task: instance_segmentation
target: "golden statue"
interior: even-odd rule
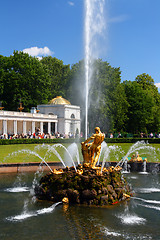
[[[130,158],[129,162],[142,162],[146,161],[147,163],[147,158],[143,158],[139,156],[138,152],[136,152],[136,153],[132,155],[131,160]],[[128,158],[127,157],[127,159],[128,159]]]
[[[103,142],[104,138],[104,134],[101,132],[99,127],[96,127],[95,130],[95,134],[94,134],[89,138],[85,141],[81,143],[82,147],[82,153],[84,161],[84,165],[85,164],[93,168],[95,168],[95,166],[98,160],[100,154],[101,148],[101,143]],[[88,143],[92,140],[94,141],[92,143]]]

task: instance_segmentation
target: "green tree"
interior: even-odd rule
[[[75,64],[74,63],[71,67],[71,70],[69,75],[68,84],[67,99],[71,99],[70,100],[73,104],[78,105],[80,106],[82,110],[82,115],[85,107],[85,93],[86,95],[85,88],[85,78],[84,61],[82,60]]]
[[[145,73],[142,74],[137,76],[135,80],[142,88],[144,90],[148,92],[148,93],[152,98],[153,105],[152,107],[153,121],[148,125],[149,131],[159,131],[160,129],[160,95],[158,91],[158,89],[155,85],[154,80],[151,76]]]
[[[45,68],[38,59],[30,56],[26,53],[15,51],[11,57],[5,57],[5,61],[1,67],[0,71],[3,72],[1,79],[3,82],[3,90],[0,97],[3,101],[3,104],[6,110],[17,110],[20,100],[23,104],[25,111],[29,111],[31,107],[36,106],[43,103],[47,103],[50,98],[50,91],[49,93],[50,85],[50,80],[49,76],[46,72]]]
[[[126,115],[128,104],[126,98],[124,89],[121,83],[121,72],[119,68],[114,68],[110,66],[108,62],[105,62],[99,59],[95,63],[95,71],[93,75],[94,77],[93,83],[90,94],[91,104],[90,111],[90,120],[95,118],[94,125],[98,123],[101,128],[105,131],[114,130],[119,131],[123,130],[123,127],[126,121]],[[93,130],[93,125],[92,128]]]
[[[145,131],[146,129],[149,131],[158,131],[159,127],[159,120],[160,112],[159,105],[157,105],[157,101],[155,97],[154,98],[155,93],[153,94],[154,91],[158,91],[155,87],[151,78],[150,77],[151,81],[146,81],[146,79],[139,75],[136,79],[136,80],[132,82],[130,81],[126,81],[123,83],[129,106],[127,115],[128,119],[126,126],[126,130],[129,132],[133,132],[134,133],[138,131]]]
[[[143,89],[148,89],[148,86],[150,89],[150,87],[154,88],[155,87],[153,78],[149,75],[145,73],[142,74],[137,76],[135,80],[137,83],[141,85]]]
[[[97,124],[100,128],[101,126],[102,131],[108,131],[112,129],[122,130],[126,119],[127,106],[127,102],[124,89],[120,82],[121,82],[121,73],[119,68],[114,68],[109,65],[109,63],[105,62],[100,59],[94,61],[92,77],[90,84],[89,97],[89,108],[88,112],[89,126],[90,132],[92,132]],[[84,123],[83,118],[85,115],[85,84],[84,61],[79,61],[81,62],[75,64],[71,67],[69,95],[71,96],[72,102],[76,105],[80,105],[82,113],[81,115],[82,119],[82,129],[84,132]]]
[[[41,61],[41,62],[46,69],[50,77],[51,82],[51,86],[50,90],[51,98],[53,98],[59,95],[66,97],[68,88],[68,77],[70,73],[70,65],[64,65],[63,61],[58,59],[54,57],[54,58],[50,56],[48,57],[43,57]]]
[[[4,86],[3,83],[4,74],[4,70],[5,56],[4,58],[1,54],[0,56],[0,98],[1,96],[0,101],[1,101]]]

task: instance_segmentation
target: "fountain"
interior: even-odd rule
[[[143,141],[137,141],[136,143],[132,145],[127,153],[116,165],[116,167],[119,166],[126,166],[126,163],[128,167],[129,166],[130,171],[144,172],[144,167],[145,169],[145,171],[151,172],[154,171],[155,165],[156,164],[158,170],[158,166],[157,163],[151,162],[147,162],[147,158],[145,157],[140,157],[138,153],[138,151],[142,150],[146,150],[145,153],[145,155],[147,150],[150,153],[151,157],[155,159],[155,162],[157,162],[156,152],[156,148],[151,146]],[[157,151],[160,151],[160,149],[157,149]],[[132,155],[130,158],[129,156],[132,154]],[[143,154],[142,152],[141,154]]]
[[[101,168],[97,159],[97,167],[93,155],[88,160],[84,160],[90,165],[81,166],[75,145],[73,153],[65,147],[67,158],[66,163],[57,150],[58,147],[64,148],[64,146],[58,145],[55,146],[45,145],[40,146],[46,149],[46,154],[44,158],[38,155],[37,156],[44,164],[50,155],[55,154],[59,159],[63,169],[55,171],[48,166],[50,173],[42,177],[40,181],[40,186],[35,187],[38,183],[37,178],[38,172],[33,175],[27,174],[24,187],[18,188],[12,184],[17,179],[17,175],[11,174],[0,175],[0,200],[1,204],[0,215],[0,222],[1,226],[0,239],[32,239],[37,240],[41,238],[45,240],[62,239],[68,240],[75,239],[115,239],[119,240],[126,239],[159,239],[160,234],[159,225],[160,217],[159,213],[160,209],[160,182],[158,173],[150,174],[150,176],[132,173],[126,175],[127,180],[133,187],[135,192],[135,196],[131,197],[130,201],[124,201],[128,196],[124,194],[130,193],[130,189],[124,177],[120,171],[120,167],[125,163],[128,156],[132,153],[141,149],[145,149],[152,150],[147,145],[139,143],[135,144],[125,156],[115,167],[110,167],[106,168],[106,162],[111,152],[117,150],[117,146],[107,146],[103,141],[102,146],[101,153],[98,153],[100,157],[103,151],[104,156]],[[89,13],[96,2],[103,4],[105,1],[86,0],[88,22],[91,17]],[[81,203],[84,205],[112,205],[118,203],[120,204],[107,208],[98,208],[84,207],[77,204]],[[34,187],[41,198],[47,199],[50,201],[40,201],[36,202],[32,192]],[[86,74],[88,80],[91,75],[90,69],[90,55],[88,53],[86,69]],[[70,203],[77,203],[71,204],[68,208],[68,204],[62,204],[61,200],[65,201],[64,197],[68,197]],[[51,192],[47,189],[47,182],[52,183],[53,188]],[[86,47],[86,52],[90,51],[89,45],[91,38],[87,35],[88,47]],[[87,120],[88,104],[88,97],[86,99],[86,118]],[[27,151],[28,154],[36,154],[32,151]],[[86,95],[88,96],[88,83],[86,89]],[[89,123],[86,119],[86,129]],[[54,189],[58,190],[54,196]],[[160,171],[158,165],[156,170]],[[92,31],[88,25],[88,30]],[[86,131],[86,140],[87,138],[87,129]],[[72,165],[67,167],[68,163]],[[76,189],[72,188],[76,185]],[[85,190],[81,188],[85,186]]]
[[[0,175],[0,201],[3,206],[0,210],[1,214],[0,220],[1,226],[0,238],[5,240],[10,239],[27,239],[31,238],[37,240],[41,237],[43,240],[52,239],[63,239],[67,240],[78,239],[116,239],[120,240],[125,239],[159,239],[160,234],[159,225],[160,217],[159,213],[160,209],[160,203],[159,199],[160,195],[160,183],[158,174],[143,175],[136,173],[131,173],[126,175],[128,182],[132,185],[135,192],[135,196],[131,197],[130,201],[121,202],[117,205],[107,208],[84,207],[75,204],[69,206],[60,202],[55,203],[43,201],[37,202],[33,201],[33,195],[29,194],[32,187],[32,182],[35,175],[27,173],[29,174],[23,174],[22,179],[28,191],[19,190],[13,191],[17,185],[13,184],[17,180],[17,175],[9,174]]]
[[[89,91],[91,83],[93,68],[94,59],[98,58],[97,37],[97,35],[99,35],[103,34],[103,31],[105,27],[105,23],[104,18],[103,20],[104,14],[103,15],[105,0],[85,0],[85,30],[84,28],[85,36],[85,92],[85,139],[87,139],[88,133],[88,119],[89,95]]]
[[[40,179],[40,184],[35,187],[35,191],[36,197],[40,200],[47,200],[52,201],[56,203],[61,201],[64,203],[92,205],[98,205],[98,206],[115,204],[127,199],[130,198],[131,192],[130,188],[126,181],[122,176],[120,171],[121,167],[116,167],[102,168],[96,165],[100,154],[101,148],[101,144],[104,140],[104,136],[101,132],[99,127],[95,127],[95,133],[91,137],[84,142],[82,142],[82,152],[84,160],[83,165],[79,164],[76,169],[75,166],[71,167],[67,167],[63,169],[54,170]],[[92,140],[94,141],[88,144]]]
[[[106,169],[106,162],[111,154],[120,152],[122,156],[124,154],[119,147],[113,145],[109,146],[103,141],[100,155],[101,161],[98,160],[96,166],[89,166],[83,167],[80,163],[80,159],[76,144],[71,144],[67,149],[60,144],[50,145],[40,145],[35,147],[34,151],[27,151],[27,154],[35,154],[42,162],[47,161],[55,154],[59,159],[62,169],[52,170],[48,169],[51,173],[44,175],[44,173],[36,172],[30,181],[26,180],[30,174],[19,174],[16,179],[11,182],[6,179],[16,176],[11,174],[5,175],[0,175],[0,201],[3,205],[1,212],[1,231],[0,236],[5,239],[11,237],[19,240],[33,237],[38,240],[38,238],[49,239],[82,239],[135,239],[158,239],[160,233],[159,228],[159,221],[160,201],[158,201],[160,194],[160,185],[159,174],[155,173],[150,175],[135,173],[121,174],[120,169],[116,171],[113,167],[109,167],[111,164]],[[133,153],[144,149],[150,151],[155,149],[141,141],[133,145],[125,156],[129,157]],[[40,156],[35,150],[39,151],[41,148],[46,149],[46,153],[44,157]],[[128,182],[134,190],[134,196],[129,198],[130,192],[130,188],[126,181],[126,177]],[[46,201],[36,201],[33,189],[36,189],[39,198]],[[63,158],[57,148],[64,149],[67,159]],[[52,184],[53,189],[48,189],[48,181]],[[46,228],[51,234],[52,238],[48,234],[45,238]],[[23,229],[23,231],[14,230],[15,226],[19,229]],[[121,166],[124,164],[124,158],[123,161],[119,161]],[[73,167],[66,167],[69,162]],[[103,168],[99,166],[100,162],[103,166]],[[18,156],[19,152],[13,154]],[[130,202],[125,200],[130,198]],[[92,206],[102,206],[97,208]],[[73,165],[74,160],[76,168]],[[39,177],[41,179],[39,186]],[[56,188],[56,195],[54,191]]]

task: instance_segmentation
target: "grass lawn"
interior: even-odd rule
[[[159,161],[160,163],[160,144],[148,144],[145,146],[149,149],[144,149],[138,150],[139,155],[142,157],[146,157],[148,162],[155,162]],[[125,156],[133,145],[135,144],[131,143],[116,143],[114,144],[108,144],[108,146],[112,145],[113,146],[117,146],[117,151],[111,150],[110,155],[110,159],[107,160],[110,161],[116,161],[117,158],[117,161],[121,160],[121,158]],[[137,151],[134,151],[127,156],[130,157]],[[114,153],[115,151],[115,155]]]
[[[44,144],[46,145],[26,144],[19,144],[15,145],[0,145],[0,163],[12,163],[41,162],[41,159],[45,157],[45,160],[49,162],[54,161],[59,161],[58,157],[54,154],[50,152],[47,152],[47,146],[52,146],[52,144],[50,145]],[[134,144],[126,143],[117,143],[115,144],[108,144],[108,146],[112,146],[112,148],[108,157],[107,161],[118,161],[123,157],[124,157],[130,148]],[[149,144],[149,147],[153,147],[154,149],[147,150],[143,150],[143,149],[138,151],[141,157],[147,157],[148,161],[151,162],[160,161],[160,144]],[[58,147],[59,148],[56,148],[57,151],[61,156],[63,160],[65,151],[63,148]],[[80,143],[78,147],[79,147],[80,159],[82,159],[82,157],[80,147]],[[71,144],[62,144],[66,147],[67,147]],[[102,153],[101,160],[103,159],[103,155]],[[129,155],[131,157],[134,152]]]
[[[46,161],[51,161],[49,162],[55,161],[59,161],[58,157],[54,154],[47,151],[48,150],[47,146],[53,146],[50,144],[44,144],[46,145],[38,144],[16,144],[12,145],[0,145],[0,163],[20,163],[37,162],[41,162],[44,157]],[[61,155],[62,159],[63,157],[65,150],[62,148],[56,148],[57,152]],[[69,144],[62,144],[66,146],[67,148]]]

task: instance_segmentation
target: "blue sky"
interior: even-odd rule
[[[63,60],[64,64],[73,64],[84,58],[84,0],[6,0],[0,2],[0,24],[1,28],[0,47],[0,54],[4,56],[11,56],[14,50],[24,50],[35,56],[50,55],[59,59]],[[122,74],[122,81],[127,80],[134,80],[137,75],[144,73],[151,75],[155,82],[160,85],[160,13],[160,0],[106,0],[105,9],[104,8],[106,26],[100,46],[102,50],[99,57],[108,62],[114,67],[120,67]]]

